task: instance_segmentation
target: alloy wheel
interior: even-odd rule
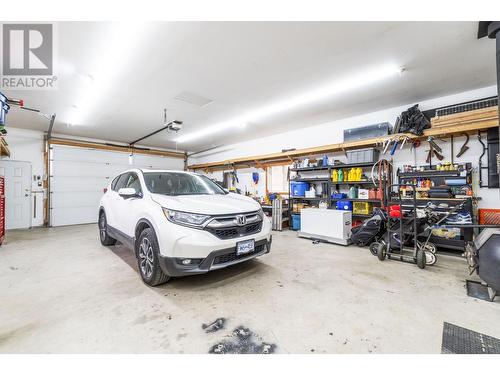
[[[146,237],[141,242],[139,250],[140,266],[142,274],[148,279],[151,278],[153,271],[153,249],[150,242]]]
[[[107,232],[106,229],[106,219],[104,214],[102,214],[99,221],[99,228],[101,241],[105,241]]]

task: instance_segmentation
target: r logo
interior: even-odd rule
[[[2,63],[3,69],[2,74],[5,76],[51,76],[53,73],[53,24],[3,24],[3,40]]]

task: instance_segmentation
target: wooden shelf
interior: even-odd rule
[[[10,151],[7,143],[4,138],[5,137],[1,137],[0,140],[0,156],[3,157],[10,157]]]
[[[225,160],[207,163],[189,165],[187,169],[196,170],[219,170],[245,168],[256,166],[261,167],[266,167],[274,165],[289,165],[296,159],[301,157],[318,155],[335,152],[341,152],[346,150],[370,147],[376,147],[395,136],[393,134],[385,136],[356,141],[338,143],[301,149],[285,152],[279,152]],[[465,133],[472,134],[476,134],[478,130],[485,130],[491,128],[498,127],[498,121],[492,121],[468,124],[455,124],[445,127],[427,129],[421,137],[407,133],[403,134],[411,139],[426,139],[430,136],[446,137],[452,135],[457,135]]]

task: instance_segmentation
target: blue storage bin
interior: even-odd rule
[[[292,214],[292,230],[300,230],[301,223],[301,219],[300,214]]]
[[[291,193],[292,197],[303,197],[305,196],[305,192],[309,190],[309,186],[310,186],[308,182],[293,182],[293,181],[289,184],[291,184]]]
[[[343,193],[332,193],[331,197],[334,199],[342,199],[347,198],[347,194]]]
[[[338,200],[336,204],[336,208],[337,210],[341,210],[352,211],[353,207],[353,205],[351,201],[343,200]]]

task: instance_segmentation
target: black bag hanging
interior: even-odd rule
[[[424,129],[430,128],[430,122],[419,109],[417,104],[401,113],[399,125],[399,133],[411,133],[422,137]]]

